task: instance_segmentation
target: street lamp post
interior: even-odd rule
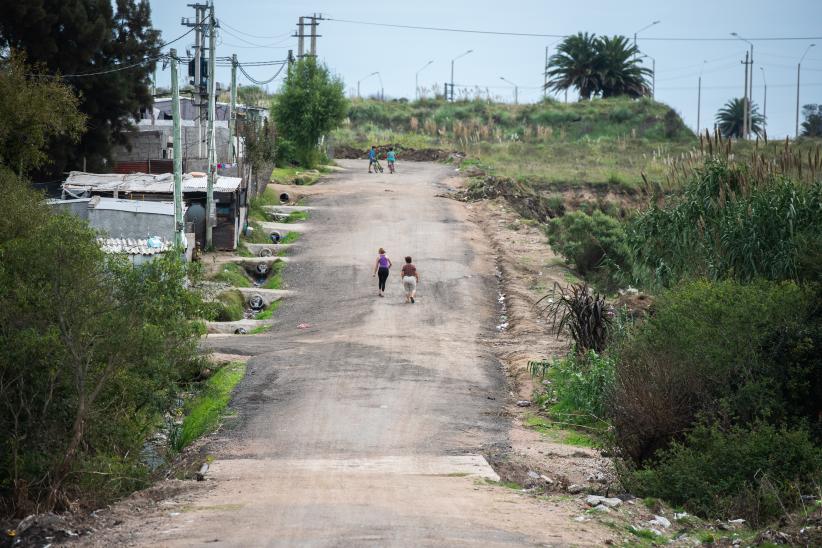
[[[454,101],[454,64],[455,60],[459,59],[473,52],[474,50],[470,49],[465,52],[459,55],[451,60],[451,69],[450,90],[451,100]]]
[[[796,119],[795,134],[795,138],[798,138],[799,134],[799,119],[800,97],[800,78],[801,64],[807,54],[812,47],[815,47],[816,43],[812,43],[806,48],[797,65],[797,78]]]
[[[430,60],[422,67],[415,73],[415,97],[416,97],[418,101],[420,97],[420,90],[418,82],[418,77],[419,73],[429,66],[435,61],[431,60]]]
[[[633,38],[633,44],[635,48],[637,45],[637,38],[638,34],[660,23],[661,22],[660,20],[656,20],[635,32],[634,31]]]
[[[752,95],[753,67],[754,61],[753,50],[754,46],[752,42],[742,37],[737,32],[732,32],[731,35],[742,41],[750,45],[750,61],[746,55],[745,68],[745,93],[744,104],[743,131],[744,139],[748,139],[750,133],[752,129]]]
[[[384,102],[384,91],[383,82],[381,78],[381,75],[379,71],[375,72],[375,73],[378,77],[380,84],[380,100]]]
[[[510,81],[503,77],[500,77],[500,81],[501,80],[513,86],[514,90],[514,104],[518,104],[518,85]]]
[[[357,81],[357,97],[359,98],[361,97],[360,92],[360,82],[365,80],[371,77],[371,76],[378,75],[378,72],[373,72]]]
[[[699,136],[701,127],[700,125],[701,119],[701,95],[702,79],[702,75],[704,67],[708,60],[704,60],[700,72],[698,82],[698,97],[697,120],[697,134]]]
[[[763,129],[767,130],[766,129],[767,125],[767,84],[765,71],[764,67],[760,67],[761,73],[762,73],[764,94],[763,99]]]

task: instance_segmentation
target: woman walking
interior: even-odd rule
[[[406,298],[405,303],[415,303],[415,297],[417,284],[419,280],[419,275],[415,266],[412,262],[412,257],[406,255],[405,259],[405,263],[402,268],[402,281]]]
[[[378,257],[376,261],[373,276],[378,276],[379,296],[383,298],[387,279],[389,274],[389,270],[392,265],[391,260],[386,256],[384,248],[380,248]]]

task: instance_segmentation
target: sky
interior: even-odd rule
[[[479,89],[502,101],[514,101],[514,87],[501,79],[517,84],[520,103],[541,99],[546,45],[553,55],[559,38],[508,36],[383,27],[388,24],[539,34],[565,35],[583,31],[600,34],[628,36],[657,20],[661,22],[638,34],[637,43],[650,69],[652,57],[656,67],[655,98],[673,107],[691,128],[697,129],[698,81],[702,74],[701,128],[712,127],[715,114],[730,98],[743,96],[744,58],[749,45],[729,35],[733,32],[754,42],[753,100],[763,112],[765,79],[767,83],[767,132],[771,139],[793,136],[795,126],[797,62],[811,43],[818,44],[806,53],[801,70],[800,104],[822,103],[822,38],[822,7],[822,0],[587,0],[574,2],[566,0],[418,0],[399,2],[335,0],[215,0],[215,12],[222,25],[218,35],[217,57],[237,54],[239,63],[285,59],[288,49],[297,49],[295,34],[298,17],[318,13],[329,19],[375,22],[379,25],[366,25],[330,20],[320,22],[317,57],[345,81],[347,93],[356,95],[358,80],[362,96],[379,94],[381,83],[386,98],[415,96],[415,73],[430,60],[435,61],[419,73],[420,86],[430,89],[450,80],[451,60],[470,49],[471,53],[455,61],[455,84]],[[194,17],[194,10],[186,6],[191,0],[150,0],[153,24],[168,42],[188,30],[180,24],[181,17]],[[275,74],[277,66],[247,67],[247,71],[256,80],[266,80]],[[180,55],[193,44],[193,33],[174,44]],[[230,83],[230,69],[218,69],[217,82]],[[169,85],[169,70],[158,72],[158,85]],[[659,40],[682,37],[727,39],[711,41]],[[800,37],[796,40],[758,40],[770,37]],[[248,86],[250,82],[240,73],[237,83]],[[274,92],[282,77],[267,86]],[[574,92],[567,99],[576,100]]]

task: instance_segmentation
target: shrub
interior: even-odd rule
[[[234,321],[243,320],[245,313],[245,301],[241,292],[237,290],[233,290],[223,292],[217,296],[217,300],[216,321]]]
[[[715,424],[709,425],[702,424],[689,431],[682,442],[676,442],[658,454],[652,465],[622,474],[623,483],[639,496],[660,497],[693,513],[704,517],[724,519],[742,517],[754,525],[780,517],[785,511],[801,506],[801,494],[813,494],[822,478],[822,451],[812,443],[806,431],[798,429],[780,429],[767,424],[757,423],[749,426],[724,429]]]
[[[538,301],[537,305],[548,302],[542,312],[551,318],[553,324],[553,328],[558,336],[567,330],[574,344],[575,353],[584,354],[591,350],[602,353],[607,342],[610,324],[614,314],[612,309],[607,303],[604,296],[592,292],[590,287],[585,283],[570,284],[567,288],[555,284],[553,292]]]
[[[751,423],[760,420],[775,424],[803,425],[817,423],[822,382],[820,378],[820,298],[818,290],[804,289],[790,282],[762,282],[753,283],[693,281],[663,293],[656,302],[655,312],[620,349],[610,413],[615,429],[616,442],[623,455],[639,463],[644,462],[666,447],[694,424],[699,416],[722,421],[726,425]]]
[[[551,382],[551,395],[556,399],[556,403],[550,411],[566,422],[577,423],[597,422],[603,420],[607,415],[606,402],[609,401],[614,379],[615,363],[613,358],[591,350],[583,354],[571,354],[563,359],[554,361],[550,369]]]
[[[620,221],[599,211],[595,211],[590,215],[577,211],[551,220],[547,227],[550,245],[568,261],[579,274],[607,288],[614,288],[619,284],[621,273],[628,263],[628,252],[623,225]]]

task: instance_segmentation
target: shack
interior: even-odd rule
[[[72,171],[62,186],[62,199],[92,198],[96,196],[115,199],[119,202],[125,200],[151,202],[173,202],[173,174],[98,174]],[[239,242],[239,237],[247,216],[247,193],[241,186],[241,179],[237,177],[217,176],[214,186],[214,209],[211,215],[214,247],[219,250],[235,250]],[[192,224],[197,248],[205,247],[207,178],[205,174],[196,172],[182,175],[183,199],[186,210],[185,221]]]

